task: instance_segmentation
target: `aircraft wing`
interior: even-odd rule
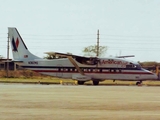
[[[61,57],[65,57],[69,56],[74,57],[72,58],[79,57],[88,58],[97,59],[97,57],[87,57],[83,56],[75,55],[68,53],[69,54],[65,53],[53,52],[45,52],[45,54],[52,55],[60,56]]]
[[[136,57],[133,55],[129,55],[127,56],[116,56],[116,58],[121,58],[132,57]]]
[[[64,53],[54,52],[45,52],[45,54],[51,55],[55,55],[63,57],[72,56],[73,58],[78,57],[88,58],[93,59],[99,59],[96,57],[88,57],[76,55]],[[127,55],[125,56],[116,56],[116,58],[124,58],[131,57],[135,57],[135,55]]]

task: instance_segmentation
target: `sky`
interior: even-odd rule
[[[97,44],[97,31],[99,28],[100,46],[107,46],[107,51],[104,57],[112,56],[127,55],[135,55],[135,58],[129,58],[130,60],[143,62],[144,61],[153,61],[160,62],[160,0],[0,0],[0,44],[0,55],[6,58],[7,56],[7,39],[8,27],[16,27],[21,35],[29,50],[34,54],[40,57],[46,56],[45,52],[61,52],[65,53],[69,52],[73,54],[80,55],[84,55],[82,51],[85,47]],[[10,48],[10,58],[12,58],[12,53]]]

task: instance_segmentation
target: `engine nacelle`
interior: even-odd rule
[[[87,81],[91,80],[91,77],[79,74],[74,74],[73,76],[72,74],[72,79],[74,79],[80,81]]]

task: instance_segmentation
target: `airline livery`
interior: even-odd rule
[[[112,58],[87,57],[86,57],[55,52],[48,52],[46,53],[50,55],[55,54],[59,56],[61,56],[61,58],[57,59],[44,59],[37,56],[31,53],[28,49],[19,33],[16,28],[9,27],[8,30],[13,56],[14,61],[19,65],[24,68],[27,69],[47,75],[52,76],[77,80],[77,83],[81,85],[88,81],[92,80],[94,85],[98,85],[100,81],[109,80],[122,80],[127,81],[131,80],[133,81],[137,81],[136,84],[141,84],[143,80],[153,80],[158,79],[157,75],[147,70],[142,68],[137,62],[134,62],[124,59],[125,56]]]

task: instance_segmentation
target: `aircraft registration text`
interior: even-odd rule
[[[36,61],[29,61],[28,64],[38,64],[38,62]]]

